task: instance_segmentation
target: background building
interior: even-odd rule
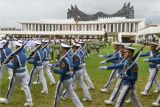
[[[153,41],[153,40],[157,41],[158,36],[159,38],[160,31],[159,26],[150,26],[146,25],[145,20],[145,18],[134,18],[134,10],[133,6],[130,6],[130,2],[128,5],[124,4],[124,5],[120,10],[115,13],[111,15],[108,15],[102,12],[97,12],[98,14],[91,15],[87,15],[87,14],[81,11],[75,6],[76,7],[71,6],[71,9],[68,9],[67,18],[69,19],[42,19],[35,21],[22,21],[20,22],[21,26],[21,30],[9,30],[11,31],[6,30],[0,31],[0,34],[6,34],[14,37],[23,38],[40,38],[44,37],[56,38],[60,39],[65,38],[69,39],[71,38],[92,39],[98,39],[102,38],[104,41],[105,37],[104,35],[106,31],[108,36],[109,41],[130,42],[130,43],[146,41],[145,39]],[[144,35],[153,35],[150,37],[146,36]],[[155,37],[156,39],[153,38]]]

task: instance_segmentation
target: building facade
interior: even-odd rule
[[[52,19],[42,19],[38,21],[25,21],[21,22],[22,27],[22,31],[35,32],[45,32],[49,34],[52,33],[52,35],[72,35],[83,36],[83,38],[85,38],[89,36],[91,38],[97,37],[98,39],[98,36],[104,35],[104,32],[107,32],[109,36],[112,40],[113,42],[113,38],[116,38],[118,41],[123,42],[124,39],[124,42],[128,42],[129,40],[134,41],[136,40],[136,36],[139,30],[144,28],[145,26],[145,19],[128,19],[124,17],[113,17],[111,18],[100,18],[96,20],[92,21],[75,21],[73,18],[69,19],[60,19],[56,20]]]

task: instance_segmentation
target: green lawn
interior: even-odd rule
[[[92,97],[93,101],[91,102],[83,102],[84,106],[87,107],[113,107],[111,106],[105,105],[104,102],[105,99],[109,98],[110,95],[114,87],[116,82],[111,86],[111,91],[110,89],[109,93],[102,93],[99,91],[103,86],[106,82],[107,78],[108,79],[111,72],[112,71],[99,71],[98,68],[100,66],[99,62],[104,59],[102,59],[98,58],[98,54],[97,56],[93,51],[92,55],[87,58],[87,70],[95,86],[95,88],[94,90],[90,90],[90,93]],[[152,93],[155,88],[155,86],[151,89],[150,94],[149,96],[143,97],[139,94],[144,88],[148,79],[148,64],[143,62],[141,57],[138,62],[139,64],[139,78],[137,82],[137,88],[136,90],[141,102],[143,105],[143,107],[151,107],[151,103],[156,100],[159,94]],[[55,86],[50,86],[48,77],[46,76],[47,81],[49,90],[49,94],[45,96],[41,94],[42,85],[32,85],[31,90],[34,106],[35,107],[53,107],[54,96]],[[16,88],[13,95],[12,94],[12,99],[10,103],[7,105],[0,104],[0,107],[23,107],[24,102],[25,104],[25,98],[24,93],[25,92],[21,91],[20,83]],[[0,97],[4,97],[6,93],[8,85],[8,73],[6,72],[2,81],[0,85]],[[69,99],[65,100],[67,101],[61,101],[61,107],[73,107],[73,105]],[[100,53],[102,54],[111,53],[113,52],[113,48],[111,46],[107,46],[106,48],[101,50]],[[79,88],[81,87],[77,87],[76,93],[77,93],[80,99],[84,98],[83,97],[83,94],[81,89]],[[53,74],[57,81],[58,81],[59,77],[59,75],[53,73]],[[28,69],[30,72],[31,67],[29,64]],[[125,107],[133,107],[130,105],[125,105]],[[137,50],[141,47],[140,46],[136,46]],[[146,47],[144,51],[146,51],[149,49],[147,48]],[[110,65],[112,64],[107,64]],[[107,50],[108,48],[108,52]]]

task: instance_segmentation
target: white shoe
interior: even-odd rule
[[[140,92],[141,95],[144,96],[148,96],[148,93],[144,92]]]
[[[104,100],[105,104],[110,105],[114,105],[114,102],[110,100],[105,100],[105,102]]]
[[[61,100],[65,101],[67,99],[65,97],[61,97]]]
[[[24,90],[21,86],[21,90],[24,91]]]
[[[108,92],[108,89],[104,88],[105,89],[100,89],[101,92],[106,93]]]
[[[31,103],[25,103],[24,106],[27,107],[33,107],[33,104]]]
[[[87,98],[83,98],[82,101],[87,102],[91,102],[93,100],[90,98],[91,99]]]
[[[9,103],[7,99],[5,98],[0,98],[0,103],[3,104],[8,104]]]
[[[125,103],[130,104],[131,102],[131,100],[129,99],[125,101]]]
[[[9,77],[7,78],[10,80],[13,78]]]
[[[94,90],[94,87],[88,87],[88,90]]]
[[[37,85],[41,83],[36,81],[32,83],[35,85]]]
[[[157,89],[152,92],[154,93],[159,93],[160,91],[160,90]]]
[[[42,94],[47,95],[48,93],[48,91],[41,91]]]
[[[56,83],[55,82],[51,82],[50,85],[53,86],[51,85],[56,85]]]
[[[158,102],[154,102],[153,101],[152,106],[156,107],[160,107],[160,104],[156,103]]]

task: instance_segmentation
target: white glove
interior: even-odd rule
[[[103,58],[103,55],[99,55],[99,58]]]
[[[107,66],[100,66],[99,69],[102,70],[107,70]]]
[[[160,68],[160,64],[159,64],[157,65],[156,65],[159,70]]]
[[[85,67],[86,65],[86,63],[84,63],[83,62],[82,67]]]
[[[144,59],[143,62],[148,62],[148,59]]]
[[[115,77],[118,77],[118,79],[120,74],[119,73],[115,75],[117,76]]]
[[[106,60],[102,61],[99,63],[102,64],[106,63]]]
[[[52,68],[53,64],[48,64],[49,67]]]

